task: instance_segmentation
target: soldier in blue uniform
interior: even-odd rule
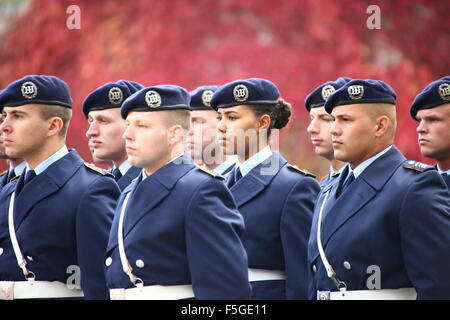
[[[243,220],[236,208],[233,198],[221,177],[196,167],[192,159],[185,152],[185,139],[190,123],[190,95],[184,88],[172,85],[162,85],[142,89],[127,99],[121,107],[121,114],[128,124],[124,135],[128,157],[131,164],[143,168],[141,175],[123,191],[118,203],[105,258],[105,272],[112,299],[182,299],[186,298],[207,299],[248,299],[251,293],[247,272],[247,257],[240,238],[244,229]]]
[[[279,90],[271,81],[253,78],[234,81],[221,87],[215,92],[211,101],[212,107],[218,110],[220,119],[217,129],[225,154],[238,154],[239,164],[228,177],[228,184],[245,222],[246,227],[243,240],[248,255],[249,279],[252,285],[254,299],[306,299],[307,268],[306,270],[307,246],[315,200],[320,189],[315,176],[288,164],[281,154],[270,149],[269,140],[272,129],[281,129],[288,123],[291,112],[291,106],[280,98]]]
[[[396,126],[396,95],[392,88],[382,81],[374,80],[352,80],[332,94],[326,101],[325,110],[335,118],[331,131],[335,158],[348,163],[337,182],[322,189],[317,201],[308,249],[308,263],[310,274],[309,294],[311,299],[403,299],[450,299],[450,194],[443,181],[433,167],[406,159],[393,144]]]
[[[429,84],[422,92],[418,94],[411,106],[410,113],[413,118],[420,122],[417,128],[419,148],[422,154],[437,161],[435,167],[441,175],[449,188],[450,188],[450,90],[450,76],[446,76]]]
[[[5,119],[0,128],[2,132],[6,154],[13,158],[23,158],[27,163],[26,172],[3,188],[0,194],[0,286],[0,299],[64,298],[83,297],[89,299],[106,299],[108,294],[103,269],[104,256],[116,202],[120,192],[113,177],[93,167],[87,166],[75,150],[68,150],[65,144],[67,130],[72,113],[72,101],[68,85],[57,77],[41,75],[29,75],[10,84],[0,95],[0,101]]]
[[[210,102],[212,95],[219,86],[201,86],[190,92],[191,99],[190,104],[192,110],[191,115],[191,124],[187,144],[188,150],[194,160],[198,165],[202,165],[207,169],[221,175],[227,176],[235,166],[237,156],[233,155],[228,156],[223,154],[221,146],[217,143],[216,128],[218,122],[217,117],[217,112],[211,107]]]
[[[90,146],[93,150],[93,156],[98,159],[105,161],[111,161],[113,164],[112,172],[121,191],[132,182],[131,181],[139,175],[141,169],[133,166],[128,162],[125,147],[125,142],[122,136],[126,128],[125,122],[120,115],[120,108],[123,102],[131,95],[144,87],[138,83],[125,80],[121,80],[102,85],[89,94],[83,103],[83,112],[89,123],[89,127],[86,133]]]
[[[345,163],[334,158],[331,136],[329,130],[333,122],[333,118],[325,110],[324,106],[327,99],[331,94],[342,86],[347,82],[351,80],[350,78],[339,78],[334,81],[329,81],[315,88],[305,99],[305,107],[310,115],[310,123],[307,128],[307,131],[310,135],[311,141],[315,148],[315,153],[320,156],[328,160],[330,164],[330,169],[328,173],[320,182],[320,186],[321,188],[334,181],[340,174],[345,164]]]

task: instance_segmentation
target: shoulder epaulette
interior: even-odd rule
[[[334,173],[330,176],[333,178],[334,178],[340,175],[342,173],[339,171]]]
[[[84,166],[87,167],[87,168],[92,170],[103,175],[106,175],[110,173],[105,170],[100,168],[99,168],[92,164],[87,162],[84,162]]]
[[[21,174],[18,175],[12,178],[8,181],[8,183],[13,181],[19,178],[20,178]]]
[[[195,165],[197,169],[201,170],[201,171],[206,173],[214,177],[220,178],[224,178],[222,176],[217,174],[202,167],[196,164],[197,165]]]
[[[434,170],[436,169],[432,166],[427,164],[412,160],[408,160],[403,164],[403,168],[413,170],[418,172],[422,172],[430,170]]]
[[[295,170],[307,176],[309,176],[315,178],[316,178],[316,175],[313,174],[305,170],[299,168],[295,165],[287,164],[287,167]]]

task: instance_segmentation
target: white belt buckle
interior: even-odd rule
[[[110,299],[113,300],[125,300],[126,296],[125,295],[125,289],[111,289],[110,292]]]
[[[330,291],[317,291],[317,300],[330,300]]]
[[[14,298],[14,281],[0,281],[0,300],[13,300]]]

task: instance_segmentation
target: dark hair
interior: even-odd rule
[[[270,116],[271,122],[269,129],[269,135],[271,129],[275,128],[276,129],[280,129],[284,127],[288,124],[290,117],[292,113],[292,108],[290,103],[285,102],[281,97],[276,104],[265,104],[253,105],[251,109],[253,110],[258,118],[266,114]]]
[[[61,137],[65,137],[67,133],[69,125],[72,115],[72,109],[65,107],[57,105],[41,105],[39,109],[40,111],[41,116],[43,120],[47,120],[53,117],[60,117],[63,123],[63,126],[59,134]]]

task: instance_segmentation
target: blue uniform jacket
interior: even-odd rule
[[[412,161],[407,161],[395,146],[375,161],[336,199],[336,191],[346,177],[348,168],[341,175],[339,181],[328,186],[321,191],[315,210],[312,228],[308,246],[308,262],[310,277],[309,298],[316,299],[316,290],[324,290],[337,291],[336,287],[328,277],[319,255],[316,238],[317,234],[318,214],[326,193],[330,192],[323,214],[321,238],[326,256],[337,274],[338,278],[346,284],[348,290],[387,289],[414,287],[418,293],[418,299],[450,299],[450,194],[438,173],[431,167]],[[379,288],[374,287],[378,280]]]
[[[121,191],[122,191],[141,173],[142,169],[137,167],[132,166],[132,167],[129,168],[125,174],[116,181]]]
[[[286,160],[277,152],[273,152],[271,157],[254,168],[230,188],[245,222],[246,229],[244,233],[243,242],[248,255],[249,268],[276,270],[284,270],[286,275],[286,281],[276,280],[252,282],[253,294],[253,299],[307,299],[307,245],[311,224],[315,201],[320,188],[314,176],[287,164]],[[230,186],[233,173],[228,176],[228,183]]]
[[[107,291],[103,268],[103,260],[116,202],[120,192],[112,176],[94,170],[84,165],[84,162],[73,149],[68,154],[54,163],[28,183],[24,187],[18,196],[16,195],[14,220],[17,237],[23,254],[27,261],[27,268],[36,275],[36,280],[67,282],[68,278],[75,275],[76,268],[69,266],[78,266],[81,273],[81,285],[86,299],[107,299]],[[18,267],[8,232],[8,212],[10,196],[15,189],[17,183],[23,183],[23,175],[18,179],[14,180],[3,188],[0,194],[0,247],[4,249],[0,257],[0,280],[19,281],[25,280],[22,270]]]
[[[240,239],[244,226],[242,218],[237,211],[232,196],[219,175],[215,177],[196,168],[189,156],[183,155],[181,163],[170,162],[142,181],[141,176],[126,188],[119,199],[110,235],[106,257],[105,270],[108,288],[129,288],[134,287],[123,270],[119,255],[117,234],[119,217],[125,197],[132,192],[127,205],[123,231],[126,255],[135,275],[143,280],[145,286],[152,285],[177,285],[192,284],[196,299],[249,299],[251,291],[248,281],[246,254]],[[142,265],[136,262],[141,259]]]

